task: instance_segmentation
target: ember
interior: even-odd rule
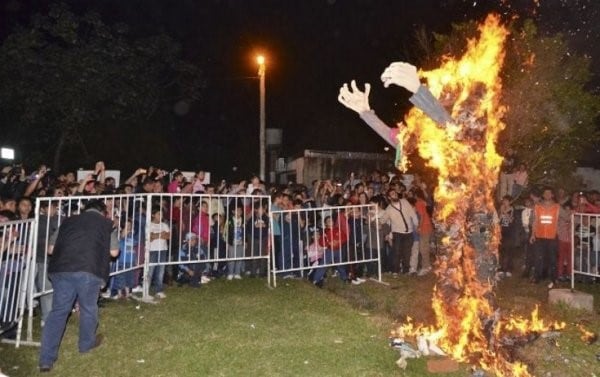
[[[599,336],[595,333],[589,331],[582,325],[580,324],[577,326],[580,331],[582,334],[580,338],[583,342],[589,345],[590,345],[596,342]]]

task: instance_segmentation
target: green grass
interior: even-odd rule
[[[77,353],[77,317],[71,317],[52,375],[63,376],[96,376],[285,376],[312,375],[330,376],[343,375],[386,376],[395,373],[395,352],[388,348],[385,333],[346,303],[324,290],[319,290],[302,281],[282,282],[277,289],[266,288],[264,280],[248,279],[241,281],[216,281],[197,289],[172,287],[166,291],[168,297],[158,305],[142,304],[135,302],[111,302],[101,309],[101,322],[99,332],[105,336],[103,345],[86,356]],[[36,375],[38,348],[22,347],[18,349],[3,343],[0,347],[0,368],[11,377]]]
[[[267,288],[264,280],[216,281],[197,289],[172,287],[167,289],[168,298],[158,305],[142,304],[135,301],[109,302],[101,310],[100,332],[105,336],[103,345],[89,354],[81,356],[77,351],[77,316],[71,318],[61,347],[60,356],[51,375],[60,376],[247,376],[427,376],[426,359],[410,360],[407,370],[402,371],[395,364],[398,354],[389,348],[387,337],[395,322],[402,322],[408,314],[419,322],[431,323],[433,316],[430,306],[434,276],[414,278],[402,277],[396,280],[386,276],[389,286],[369,282],[360,286],[345,285],[331,278],[322,291],[303,281],[279,281],[276,289]],[[600,350],[597,344],[588,346],[579,339],[579,331],[571,324],[583,322],[587,328],[596,331],[600,328],[600,285],[582,285],[577,288],[594,294],[596,307],[595,313],[577,312],[560,305],[552,307],[546,304],[547,291],[543,285],[532,285],[516,276],[500,283],[498,291],[498,303],[506,311],[527,315],[538,302],[543,319],[566,321],[570,325],[558,339],[558,345],[541,338],[519,351],[519,356],[533,366],[535,375],[544,377],[548,371],[555,376],[590,376],[600,370],[600,365],[595,356]],[[15,349],[13,345],[0,344],[0,368],[11,377],[37,375],[38,348],[27,346]],[[462,365],[461,371],[443,376],[469,376],[468,366]]]

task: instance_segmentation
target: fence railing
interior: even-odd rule
[[[575,281],[580,278],[587,279],[600,278],[600,236],[598,233],[600,230],[600,214],[576,213],[572,215],[572,251],[571,255],[572,259],[571,263],[572,268],[571,284],[574,289]],[[578,278],[574,275],[580,275]]]
[[[152,231],[146,231],[145,247],[144,283],[143,287],[144,297],[149,297],[150,284],[153,277],[161,274],[165,266],[181,266],[176,274],[185,274],[191,264],[196,273],[208,273],[221,275],[226,267],[228,279],[239,278],[243,275],[265,277],[271,285],[269,237],[269,215],[271,200],[269,196],[259,195],[216,195],[194,194],[150,194],[146,212],[153,215],[148,216],[147,226],[156,230],[167,229],[172,235],[165,243],[150,239]],[[160,207],[165,210],[155,213],[156,208],[151,208],[151,203],[160,203]],[[197,241],[191,241],[187,236],[191,233],[197,237]],[[198,268],[197,264],[203,265]]]
[[[308,273],[313,273],[312,280],[316,282],[321,278],[325,268],[336,267],[341,278],[346,278],[348,273],[361,275],[367,268],[372,275],[381,276],[379,225],[376,204],[370,205],[360,205],[271,211],[271,218],[273,233],[273,274],[275,287],[277,277],[290,277],[303,276]],[[378,246],[368,247],[372,244]]]
[[[34,306],[39,302],[42,326],[52,306],[52,285],[48,275],[48,265],[51,259],[50,250],[61,224],[66,218],[78,214],[90,199],[103,200],[107,207],[107,215],[114,223],[115,235],[119,240],[120,255],[112,261],[108,289],[113,292],[142,284],[142,299],[151,301],[152,280],[159,282],[161,273],[167,268],[171,268],[172,278],[181,281],[191,269],[196,277],[204,274],[225,275],[228,280],[252,276],[267,277],[267,285],[276,284],[276,277],[289,275],[304,276],[312,272],[317,277],[330,267],[338,267],[342,278],[347,271],[357,274],[365,271],[381,280],[380,246],[376,205],[364,205],[324,208],[281,210],[273,211],[270,197],[262,195],[156,194],[142,194],[41,198],[36,199],[35,219],[0,224],[2,259],[0,274],[0,318],[3,322],[17,322],[16,346],[23,344],[40,345],[34,339]],[[26,337],[22,339],[23,326],[26,326]]]
[[[35,219],[0,223],[0,327],[4,336],[6,332],[13,332],[9,338],[19,339],[26,300],[29,263],[28,262],[32,254],[32,244]]]

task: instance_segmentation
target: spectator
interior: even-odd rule
[[[502,164],[500,169],[499,190],[498,196],[500,199],[507,195],[511,195],[513,191],[514,177],[514,171],[516,164],[516,153],[512,148],[508,148]]]
[[[155,206],[152,208],[151,221],[147,230],[150,242],[149,246],[150,262],[151,264],[148,273],[148,278],[154,287],[155,297],[161,299],[166,298],[166,295],[163,291],[163,281],[165,270],[165,264],[151,265],[158,263],[163,263],[167,261],[168,247],[167,241],[171,238],[171,230],[168,224],[163,221],[163,213],[160,207]]]
[[[520,163],[517,168],[515,172],[513,173],[514,181],[511,194],[513,199],[514,200],[518,199],[528,183],[528,174],[525,163]]]
[[[267,271],[266,260],[264,259],[254,259],[268,255],[269,218],[266,213],[266,209],[263,202],[260,200],[254,204],[253,215],[249,217],[246,223],[246,233],[251,241],[252,242],[251,247],[246,249],[246,257],[251,258],[248,263],[250,268],[246,269],[248,273],[255,276],[266,276]]]
[[[566,203],[563,207],[564,211],[564,216],[559,217],[557,233],[558,233],[558,248],[557,271],[558,280],[565,282],[570,280],[571,272],[572,268],[571,264],[572,260],[572,221],[571,216],[573,211],[570,203]]]
[[[535,257],[535,276],[533,282],[536,283],[543,279],[545,275],[551,280],[548,286],[549,290],[553,288],[557,280],[556,270],[558,246],[557,231],[559,217],[563,212],[558,204],[553,199],[553,193],[551,188],[545,187],[542,193],[542,203],[534,205],[531,222],[532,224],[532,233],[530,237],[530,242],[533,246]]]
[[[334,218],[338,212],[334,212],[333,216],[327,216],[324,220],[325,228],[322,236],[319,242],[321,247],[325,248],[323,264],[331,264],[344,262],[344,258],[342,250],[347,241],[347,234],[344,233],[343,228],[334,225]],[[315,271],[313,281],[318,286],[322,286],[327,267],[320,267]],[[338,273],[341,280],[345,282],[348,281],[348,278],[345,266],[339,264],[334,267]]]
[[[423,276],[427,274],[431,271],[430,254],[430,244],[433,231],[433,224],[429,214],[425,191],[419,185],[412,189],[415,200],[414,208],[418,218],[418,225],[416,228],[418,235],[418,252],[411,256],[410,266],[413,271],[418,271],[418,276]],[[418,265],[419,255],[421,258],[420,269],[418,269]]]
[[[188,284],[192,287],[199,288],[202,282],[202,270],[204,269],[204,265],[197,262],[202,258],[199,246],[198,237],[195,233],[190,232],[185,235],[184,241],[179,252],[179,261],[186,261],[191,263],[184,263],[178,265],[179,272],[177,276],[177,282],[179,285]]]
[[[364,255],[363,251],[364,245],[365,220],[366,216],[363,216],[362,208],[367,209],[366,207],[353,207],[348,210],[348,232],[349,230],[348,238],[349,240],[347,244],[352,250],[348,254],[349,261],[364,260]],[[352,281],[352,283],[357,285],[362,283],[366,280],[362,279],[364,272],[364,265],[361,263],[355,263],[348,265],[349,277]]]
[[[227,232],[227,257],[231,260],[228,263],[228,271],[227,280],[238,279],[242,279],[241,274],[243,260],[241,260],[245,255],[246,240],[244,232],[245,231],[244,210],[243,203],[236,202],[235,205],[230,208],[231,214],[226,228]]]
[[[257,195],[256,190],[258,190],[258,195],[262,195],[266,194],[265,185],[261,182],[259,177],[255,175],[253,175],[250,180],[250,182],[247,187],[246,190],[246,194],[249,195]]]
[[[206,174],[204,170],[199,170],[195,175],[194,179],[192,183],[192,192],[195,193],[203,193],[205,192],[205,188],[204,183],[205,185]]]
[[[523,229],[524,240],[522,240],[523,250],[525,258],[524,269],[522,275],[523,278],[530,278],[531,271],[534,266],[535,262],[535,256],[532,248],[529,241],[531,234],[532,223],[531,223],[534,204],[534,200],[530,197],[525,200],[525,206],[521,214],[521,221]]]
[[[100,345],[102,338],[95,335],[98,324],[98,308],[97,301],[101,288],[108,281],[110,257],[118,256],[118,245],[116,237],[112,230],[113,222],[106,218],[106,206],[100,200],[89,200],[82,214],[70,217],[63,222],[54,241],[48,250],[51,255],[48,271],[53,284],[53,306],[42,332],[39,366],[41,372],[50,372],[58,356],[58,352],[68,318],[75,301],[78,301],[80,309],[79,334],[79,353],[86,353]]]
[[[131,294],[131,289],[135,288],[134,275],[134,271],[131,269],[137,264],[137,257],[136,253],[137,245],[137,240],[134,235],[132,221],[130,217],[121,222],[119,246],[119,254],[114,266],[116,271],[126,271],[115,275],[112,281],[111,294],[111,298],[115,299],[124,298],[129,298]]]
[[[1,197],[0,200],[0,211],[5,211],[3,212],[8,213],[8,218],[9,216],[12,220],[16,215],[17,207],[17,203],[15,199],[12,197]]]
[[[515,242],[514,242],[516,234],[514,216],[514,209],[511,203],[512,199],[510,195],[506,195],[502,199],[498,213],[501,232],[501,236],[499,250],[499,269],[497,277],[511,277],[512,275],[514,258]]]
[[[417,216],[413,208],[407,200],[401,197],[393,188],[388,191],[388,196],[390,203],[384,212],[382,220],[390,223],[392,232],[391,234],[392,240],[392,271],[396,277],[400,271],[405,274],[409,272],[411,249],[414,241],[413,236],[414,224],[418,224]]]
[[[177,193],[181,192],[182,187],[182,183],[184,179],[183,173],[179,172],[181,171],[177,171],[173,173],[173,180],[169,183],[167,191],[169,193]]]
[[[314,226],[309,228],[310,235],[310,239],[308,244],[306,247],[306,251],[309,264],[312,268],[309,273],[309,278],[314,284],[320,288],[322,288],[323,284],[323,279],[316,281],[314,278],[317,266],[322,263],[322,261],[326,248],[320,244],[320,240],[322,236],[322,230],[318,227]]]
[[[20,220],[26,220],[34,217],[32,201],[29,197],[23,197],[19,199],[17,206],[17,215]]]

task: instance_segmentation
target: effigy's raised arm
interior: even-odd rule
[[[368,125],[382,138],[389,144],[394,147],[396,146],[396,141],[391,132],[392,129],[381,120],[370,107],[369,103],[370,83],[365,83],[365,90],[361,91],[357,86],[355,80],[351,80],[350,87],[346,83],[341,87],[338,97],[338,101],[348,108],[358,113],[362,120]]]
[[[421,84],[416,67],[410,64],[403,62],[395,62],[386,68],[381,76],[381,80],[386,88],[392,84],[403,87],[413,93],[409,100],[412,103],[442,127],[445,127],[447,123],[452,123],[453,121],[451,117],[438,100],[429,90],[426,86]],[[370,84],[366,82],[364,92],[357,87],[355,80],[351,80],[350,86],[346,82],[340,89],[338,97],[338,101],[348,108],[358,113],[361,119],[383,139],[390,145],[396,148],[402,148],[396,137],[397,133],[395,128],[391,128],[378,117],[370,107],[369,102]]]
[[[452,118],[433,94],[429,90],[426,86],[421,83],[415,66],[404,62],[393,62],[384,71],[380,77],[386,89],[389,85],[394,84],[403,87],[414,94],[408,100],[432,119],[440,126],[445,127],[447,123],[452,122]]]

